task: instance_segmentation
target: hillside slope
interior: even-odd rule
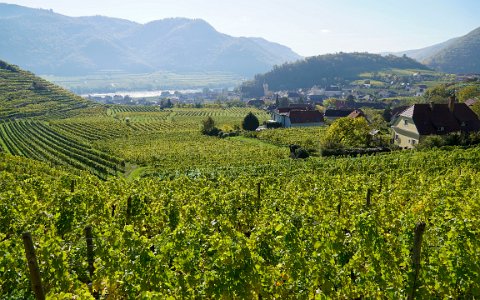
[[[366,53],[337,53],[310,57],[304,60],[293,63],[288,63],[280,66],[276,66],[270,71],[264,74],[256,75],[254,80],[244,83],[241,88],[242,92],[246,95],[253,96],[261,96],[263,93],[263,84],[267,83],[270,90],[293,90],[301,88],[309,88],[315,85],[319,85],[324,86],[330,84],[335,84],[343,80],[351,80],[358,79],[360,74],[364,72],[374,72],[392,68],[407,69],[429,69],[425,66],[408,57],[384,56]]]
[[[480,73],[480,28],[478,28],[464,36],[454,40],[455,41],[434,55],[425,60],[425,63],[437,70],[450,73]]]
[[[458,39],[459,38],[454,38],[447,41],[427,47],[418,49],[402,51],[398,52],[392,53],[391,54],[399,56],[405,55],[416,60],[420,62],[423,62],[428,59],[432,57],[447,47],[455,43]]]
[[[480,51],[480,27],[463,36],[454,38],[453,38],[442,43],[419,49],[396,52],[391,54],[399,56],[405,55],[425,64],[430,67],[438,71],[449,73],[454,73],[458,74],[465,73],[480,73],[480,57],[478,54]]]
[[[59,87],[29,72],[25,71],[14,65],[12,65],[0,60],[0,120],[9,119],[40,116],[47,117],[61,117],[66,114],[71,114],[78,109],[96,105]]]
[[[0,58],[16,64],[38,74],[67,75],[84,75],[107,70],[117,70],[129,73],[138,73],[158,71],[225,71],[237,74],[248,75],[266,71],[277,64],[302,58],[287,47],[256,38],[242,38],[232,37],[218,32],[205,21],[180,18],[157,20],[144,25],[126,20],[98,16],[90,17],[70,17],[58,14],[48,10],[34,9],[8,4],[0,4]]]

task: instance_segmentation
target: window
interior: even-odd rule
[[[398,140],[399,139],[399,135],[397,134],[395,134],[395,140]]]
[[[465,127],[466,126],[466,122],[464,121],[462,121],[461,124],[462,127]]]
[[[412,145],[415,145],[416,144],[416,140],[412,139],[411,142]]]
[[[439,128],[438,126],[437,131],[441,132],[445,130],[446,129],[442,126],[440,127]]]
[[[402,120],[404,121],[404,125],[408,125],[408,120],[406,119]]]

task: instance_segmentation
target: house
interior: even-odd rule
[[[289,91],[287,94],[287,96],[290,101],[297,102],[302,98],[302,95],[300,93],[293,91]]]
[[[328,109],[325,111],[324,118],[327,120],[332,121],[342,117],[346,117],[355,110],[353,109]]]
[[[293,109],[286,112],[282,112],[276,111],[272,112],[272,117],[273,121],[280,123],[283,127],[287,128],[294,127],[299,127],[320,126],[324,124],[324,118],[322,113],[318,111],[314,110],[297,110]]]
[[[358,109],[353,110],[347,117],[350,118],[358,118],[362,117],[366,119],[366,115],[365,114],[362,110]]]
[[[434,135],[443,135],[455,132],[472,132],[480,130],[480,122],[476,114],[464,103],[455,103],[455,98],[451,97],[448,104],[416,104],[411,106],[398,115],[398,117],[393,123],[392,128],[394,132],[394,140],[397,145],[404,148],[412,148],[419,143],[427,136]]]
[[[390,124],[393,124],[397,118],[398,118],[401,113],[410,107],[411,106],[399,106],[390,110]]]
[[[319,104],[323,104],[323,100],[327,99],[328,98],[324,95],[308,95],[308,100],[312,102],[312,103]]]
[[[314,110],[314,108],[312,105],[308,104],[289,104],[288,107],[279,107],[276,111],[279,113],[287,113],[293,110]]]
[[[341,96],[343,92],[342,91],[340,87],[336,86],[328,86],[324,91],[324,95],[328,97],[334,97]]]

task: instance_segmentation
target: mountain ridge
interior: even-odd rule
[[[0,58],[39,74],[66,75],[85,75],[105,70],[120,70],[132,73],[145,73],[157,71],[224,71],[248,76],[267,71],[274,65],[303,58],[288,47],[259,38],[235,37],[221,33],[203,19],[172,18],[157,20],[143,24],[127,20],[102,16],[69,17],[47,10],[0,3]]]
[[[431,46],[418,49],[402,51],[390,53],[398,56],[405,55],[425,64],[438,71],[449,73],[454,73],[458,74],[463,73],[480,73],[480,57],[478,54],[480,51],[480,27],[477,28],[462,36],[450,39],[444,42],[436,44]]]

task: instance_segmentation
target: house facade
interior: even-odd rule
[[[280,123],[283,127],[287,128],[294,127],[301,127],[320,126],[324,125],[324,120],[323,115],[321,112],[314,110],[291,110],[282,112],[276,111],[272,112],[271,116],[273,121]]]
[[[449,104],[416,104],[409,107],[401,113],[398,116],[393,122],[392,128],[394,132],[394,143],[403,148],[413,148],[423,140],[426,136],[435,135],[443,135],[456,132],[474,132],[480,130],[480,122],[476,114],[464,103],[456,103],[451,99]]]

